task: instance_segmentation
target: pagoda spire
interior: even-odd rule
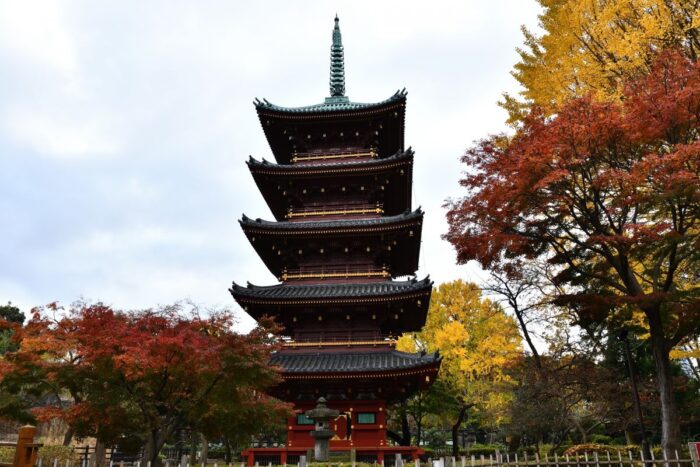
[[[345,96],[345,83],[344,60],[344,51],[341,34],[339,26],[339,19],[336,13],[332,38],[330,76],[330,93],[331,97],[340,97]]]

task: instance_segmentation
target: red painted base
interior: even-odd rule
[[[279,448],[250,448],[243,451],[243,456],[246,460],[247,467],[254,467],[256,462],[263,467],[269,464],[278,465],[294,465],[299,463],[299,456],[307,455],[307,450],[303,449],[284,447]],[[423,449],[415,446],[384,446],[380,447],[353,447],[356,451],[357,461],[361,463],[363,457],[370,457],[373,459],[368,461],[380,463],[387,459],[393,458],[396,454],[400,454],[404,460],[410,459],[414,461],[425,453]],[[349,452],[351,448],[345,449],[332,449],[331,452]],[[331,460],[328,464],[332,464]]]
[[[386,408],[384,400],[344,400],[328,401],[328,407],[339,411],[340,415],[330,423],[330,427],[336,434],[330,441],[330,452],[348,452],[355,448],[357,459],[381,462],[385,457],[400,454],[405,458],[416,459],[425,452],[421,448],[405,446],[388,446],[386,439]],[[287,446],[278,448],[250,448],[243,451],[243,455],[251,467],[257,462],[261,465],[274,464],[298,464],[298,456],[305,455],[314,448],[314,440],[309,433],[314,429],[314,423],[302,414],[316,406],[314,402],[296,404],[294,411],[295,415],[287,419],[288,437]]]

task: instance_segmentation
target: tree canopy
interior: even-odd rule
[[[445,237],[456,247],[459,263],[477,259],[484,267],[517,277],[528,262],[539,257],[557,268],[553,280],[560,288],[556,297],[559,304],[574,308],[581,321],[606,321],[620,328],[639,318],[650,332],[663,410],[664,447],[677,449],[679,440],[677,412],[672,394],[669,354],[672,348],[699,333],[700,284],[700,140],[700,66],[677,51],[665,51],[656,58],[649,73],[626,82],[621,101],[597,101],[591,94],[563,105],[553,117],[535,109],[525,117],[515,137],[493,136],[470,148],[462,159],[470,168],[461,182],[469,194],[451,203],[448,214],[449,230]]]
[[[456,439],[458,431],[471,409],[494,427],[505,421],[511,396],[510,388],[513,382],[508,372],[521,356],[521,338],[514,320],[497,304],[482,297],[480,289],[474,284],[458,280],[442,284],[432,294],[426,324],[420,333],[413,335],[403,335],[397,348],[410,351],[420,349],[432,352],[438,351],[442,357],[441,369],[432,391],[439,391],[443,403],[441,407],[436,407],[442,416],[449,420],[453,436],[453,450],[459,448]]]
[[[0,386],[11,386],[16,394],[18,387],[42,396],[42,404],[34,400],[26,401],[33,414],[40,420],[60,418],[66,421],[79,437],[94,436],[100,441],[113,443],[126,436],[137,436],[145,446],[143,460],[157,463],[159,450],[175,430],[185,427],[219,435],[237,431],[238,436],[250,435],[264,423],[283,418],[289,407],[264,395],[264,390],[278,381],[278,374],[268,363],[270,352],[275,349],[272,323],[264,321],[247,335],[232,331],[233,315],[226,310],[210,312],[205,318],[192,308],[188,314],[178,305],[152,310],[121,312],[102,304],[78,303],[65,310],[55,304],[33,310],[33,316],[26,326],[15,330],[16,351],[5,354],[0,373]],[[67,405],[61,402],[68,397],[73,404]]]
[[[601,100],[616,100],[621,97],[626,80],[649,72],[655,56],[660,50],[674,48],[694,61],[700,51],[700,2],[696,0],[621,0],[586,1],[574,0],[538,0],[544,9],[539,18],[543,34],[537,35],[523,28],[525,47],[518,50],[521,59],[515,66],[512,74],[523,87],[519,98],[506,94],[502,104],[509,112],[511,122],[520,122],[531,108],[540,107],[548,116],[571,99],[592,95]]]

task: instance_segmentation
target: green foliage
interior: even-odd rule
[[[475,443],[468,448],[465,453],[468,456],[479,456],[483,455],[485,456],[494,455],[498,452],[504,453],[508,450],[504,445],[498,444],[483,444]]]
[[[619,452],[624,454],[631,450],[634,454],[639,452],[639,446],[633,445],[604,445],[593,443],[588,443],[571,446],[562,454],[571,456],[580,455],[587,453],[591,453],[595,452],[600,453],[608,452],[615,453]]]
[[[593,434],[590,438],[591,442],[595,444],[606,445],[610,445],[612,441],[612,437],[608,436],[604,434]]]
[[[0,447],[0,463],[12,463],[14,458],[15,450],[14,448],[10,447]]]
[[[12,323],[23,324],[26,318],[24,313],[17,307],[8,302],[7,305],[0,306],[0,317]]]
[[[42,460],[42,464],[46,465],[54,460],[57,460],[59,465],[64,465],[66,461],[70,461],[72,464],[80,461],[81,457],[80,453],[76,452],[73,447],[60,445],[45,445],[39,448],[38,458]],[[13,461],[15,453],[15,448],[7,446],[5,447],[0,447],[0,463],[10,463]]]
[[[44,445],[39,449],[38,458],[42,459],[42,463],[46,465],[48,460],[49,461],[57,460],[59,465],[67,461],[71,461],[71,463],[79,462],[81,458],[81,454],[75,451],[72,446],[54,445]]]

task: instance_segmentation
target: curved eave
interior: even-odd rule
[[[279,222],[267,221],[259,219],[253,220],[244,215],[239,222],[246,235],[254,243],[253,235],[274,236],[296,236],[305,237],[319,235],[369,234],[390,232],[404,229],[412,225],[422,225],[423,211],[419,208],[410,213],[393,216],[365,219],[325,221],[315,221],[293,222],[283,221]]]
[[[300,305],[346,305],[380,303],[413,299],[419,297],[429,296],[432,291],[433,282],[427,277],[419,281],[407,281],[391,284],[401,286],[385,293],[379,292],[357,292],[364,284],[357,284],[285,285],[281,284],[270,286],[257,286],[250,284],[246,287],[233,283],[230,292],[236,301],[241,305],[246,304],[291,306]]]
[[[269,145],[277,161],[282,164],[289,164],[295,150],[303,152],[306,144],[301,136],[311,129],[330,128],[346,126],[361,128],[367,128],[366,122],[381,123],[384,129],[377,138],[376,147],[381,157],[387,157],[404,147],[406,93],[401,91],[385,101],[374,104],[363,104],[351,103],[334,105],[320,104],[312,106],[295,108],[280,107],[265,101],[257,101],[255,104],[259,119]]]
[[[395,285],[400,284],[403,289],[389,293],[380,293],[374,292],[358,293],[349,289],[365,286],[376,287],[377,283],[359,284],[278,285],[265,287],[254,286],[250,284],[245,288],[234,283],[229,291],[238,304],[252,317],[257,320],[266,315],[273,315],[284,328],[291,331],[301,322],[294,319],[296,315],[303,322],[305,314],[313,320],[320,309],[328,311],[328,307],[341,308],[328,319],[344,319],[348,308],[371,308],[376,315],[379,328],[386,332],[397,333],[420,331],[425,322],[433,284],[427,276],[424,280],[396,281],[389,283]],[[337,293],[325,294],[318,294],[319,289],[333,290]],[[397,316],[396,309],[403,310]]]
[[[251,157],[247,162],[248,167],[253,175],[266,175],[272,177],[303,177],[316,176],[321,177],[338,175],[382,172],[394,168],[412,164],[414,153],[411,148],[382,159],[376,159],[353,162],[307,165],[279,164],[269,162],[265,160],[259,161]]]
[[[376,103],[358,103],[347,100],[330,99],[331,102],[326,102],[309,106],[291,107],[279,106],[271,103],[265,99],[261,101],[256,99],[254,103],[257,112],[260,117],[276,117],[284,119],[333,119],[347,117],[361,117],[374,114],[383,111],[405,104],[407,92],[404,89],[397,92],[387,99]]]
[[[383,195],[390,201],[386,208],[388,214],[398,213],[411,208],[412,168],[414,153],[409,149],[384,159],[376,159],[368,161],[339,163],[316,165],[283,165],[257,160],[251,158],[246,162],[258,188],[277,221],[285,220],[290,201],[284,190],[279,188],[287,186],[292,182],[296,185],[314,181],[320,179],[344,177],[348,179],[357,179],[382,174],[391,174],[399,183],[392,182],[392,191]],[[403,172],[399,176],[398,171]]]
[[[419,367],[415,367],[408,369],[353,372],[337,372],[315,373],[286,372],[282,371],[281,374],[284,380],[297,380],[320,379],[324,380],[331,379],[367,379],[390,378],[405,376],[409,376],[431,374],[437,374],[441,364],[441,360]]]

